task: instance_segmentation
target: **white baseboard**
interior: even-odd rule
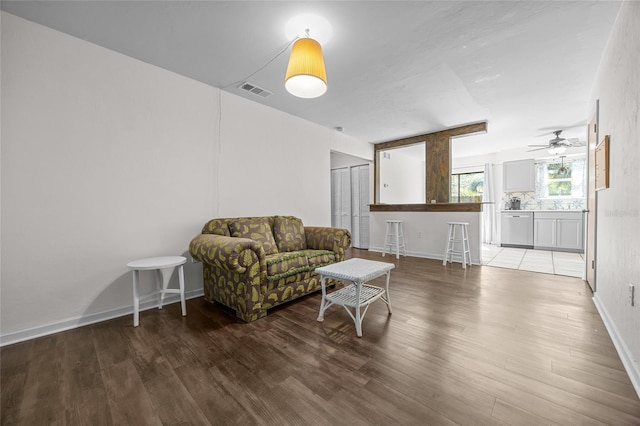
[[[611,318],[606,308],[599,299],[596,291],[593,299],[594,303],[599,313],[621,359],[626,371],[639,398],[640,398],[640,367],[633,361],[633,357]]]
[[[440,253],[436,254],[418,252],[410,251],[406,251],[407,256],[437,260],[443,261],[443,254]],[[368,251],[383,253],[383,248],[381,247],[369,247]],[[454,255],[453,258],[456,263],[462,263],[462,256]],[[471,263],[474,265],[481,265],[482,263],[480,259],[471,259]]]
[[[0,335],[0,347],[68,330],[108,320],[127,315],[133,315],[133,305],[102,312],[68,319],[61,321],[11,333]],[[140,303],[140,311],[152,309],[158,307],[156,299]],[[185,299],[190,299],[202,296],[204,293],[202,288],[185,292]],[[178,294],[172,294],[165,297],[163,305],[181,302]]]

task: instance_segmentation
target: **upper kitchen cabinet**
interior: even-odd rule
[[[527,159],[525,160],[511,161],[503,163],[503,188],[504,192],[520,192],[535,191],[535,166],[534,159]]]

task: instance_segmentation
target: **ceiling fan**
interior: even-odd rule
[[[555,134],[555,138],[549,140],[548,144],[544,145],[529,145],[530,147],[534,147],[534,149],[526,151],[529,152],[536,151],[540,150],[547,149],[550,154],[562,154],[569,147],[585,146],[578,138],[571,138],[567,139],[560,136],[563,130],[557,130],[553,132]]]

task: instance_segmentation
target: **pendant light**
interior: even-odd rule
[[[309,31],[307,30],[307,37],[298,39],[293,45],[285,77],[285,87],[288,92],[297,97],[304,98],[315,98],[324,94],[327,89],[327,81],[324,61],[320,44],[315,40],[309,37]]]
[[[561,162],[562,160],[561,166],[558,170],[558,174],[562,176],[564,176],[568,173],[568,169],[564,164],[564,160],[565,156],[561,156]]]

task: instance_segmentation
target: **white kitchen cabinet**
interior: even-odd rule
[[[534,248],[564,251],[568,251],[583,252],[584,248],[583,239],[583,216],[581,212],[534,212]]]
[[[534,159],[527,159],[525,160],[511,161],[503,163],[503,188],[504,192],[526,192],[535,190],[535,166]]]
[[[557,219],[553,218],[538,218],[536,213],[534,215],[534,248],[540,248],[545,247],[552,248],[556,248]]]
[[[581,213],[579,219],[558,219],[556,236],[557,234],[557,248],[560,249],[574,250],[582,252],[583,250],[583,221]]]

